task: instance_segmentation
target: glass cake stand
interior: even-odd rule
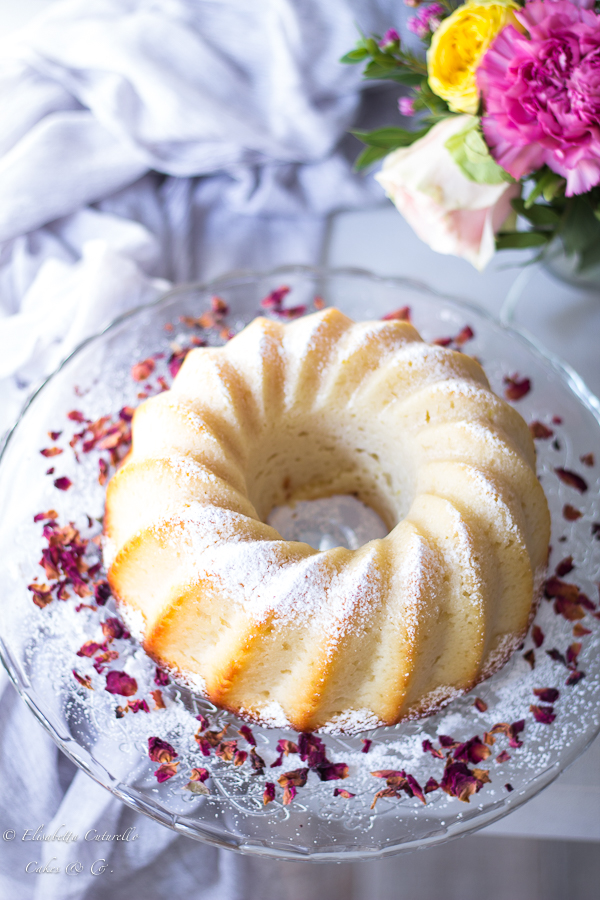
[[[261,311],[261,299],[282,286],[290,287],[282,308],[334,305],[355,319],[377,318],[406,306],[425,339],[457,337],[468,324],[475,334],[461,349],[480,358],[496,392],[503,395],[509,377],[517,387],[530,378],[531,390],[515,404],[527,422],[539,421],[553,434],[537,441],[539,473],[553,514],[550,570],[570,555],[576,568],[563,578],[596,602],[600,551],[599,464],[587,455],[600,450],[600,408],[576,374],[517,332],[497,323],[480,309],[407,280],[377,277],[362,271],[288,267],[261,274],[239,273],[210,284],[176,288],[156,303],[133,311],[81,346],[40,389],[23,412],[6,445],[0,462],[1,656],[18,691],[63,751],[81,768],[128,805],[180,833],[227,848],[260,855],[309,860],[371,859],[440,842],[490,824],[538,793],[583,752],[600,728],[600,624],[591,604],[568,606],[569,619],[556,613],[554,601],[542,600],[535,621],[545,640],[538,648],[531,636],[500,672],[432,717],[353,736],[322,735],[329,761],[348,765],[349,777],[342,781],[320,781],[313,771],[290,804],[283,804],[279,775],[306,765],[293,753],[273,768],[279,739],[298,740],[294,732],[252,727],[265,772],[256,774],[248,759],[238,766],[213,752],[204,757],[194,738],[200,713],[208,717],[214,732],[229,724],[228,737],[247,753],[252,748],[238,730],[243,723],[172,682],[159,688],[162,708],[157,707],[154,665],[134,639],[118,638],[109,644],[119,655],[94,669],[94,659],[76,654],[87,641],[103,642],[100,621],[114,615],[113,599],[99,608],[89,596],[66,595],[38,609],[28,584],[42,590],[45,574],[39,566],[44,522],[34,522],[35,514],[54,509],[60,526],[72,521],[86,539],[99,534],[105,492],[98,479],[99,460],[107,451],[83,450],[82,439],[70,440],[84,426],[76,418],[118,420],[120,409],[138,404],[140,395],[160,389],[160,378],[169,379],[183,349],[199,337],[217,345]],[[439,789],[427,794],[425,806],[416,796],[382,797],[372,809],[375,792],[387,784],[370,773],[382,770],[407,771],[423,786],[430,777],[440,781],[445,761],[421,750],[424,739],[439,747],[438,735],[448,735],[461,742],[524,718],[521,747],[510,747],[506,736],[497,732],[491,756],[482,763],[492,779],[465,803]],[[148,751],[148,738],[159,737],[176,751],[176,774],[159,784]],[[532,693],[535,688],[559,688],[552,725],[536,721],[529,705],[544,703]],[[108,670],[125,671],[137,684],[137,693],[128,698],[105,691]],[[210,309],[215,294],[227,303],[229,314],[202,331],[190,321]],[[189,789],[191,770],[205,767],[210,777],[195,791]],[[136,370],[138,381],[132,378],[132,364],[152,358],[153,373]],[[136,699],[146,701],[149,712],[117,711]],[[275,801],[263,805],[266,781],[276,785]],[[329,530],[347,533],[353,526],[341,520]],[[556,469],[577,473],[583,482],[559,476]],[[45,457],[39,452],[54,445],[64,452]],[[345,518],[343,503],[332,515]],[[586,672],[581,680],[571,678],[575,670]]]

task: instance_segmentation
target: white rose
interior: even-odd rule
[[[421,239],[437,252],[464,257],[479,270],[483,269],[493,256],[495,248],[494,236],[511,212],[510,201],[521,193],[519,185],[503,182],[499,184],[481,184],[467,178],[456,163],[445,145],[448,139],[467,127],[472,117],[464,115],[448,117],[439,122],[423,137],[408,147],[396,150],[385,158],[382,169],[375,177],[398,209]]]

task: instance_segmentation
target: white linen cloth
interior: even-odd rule
[[[356,111],[360,70],[337,62],[356,40],[356,22],[367,32],[398,24],[399,10],[390,0],[112,0],[64,0],[0,50],[0,435],[14,420],[26,394],[82,340],[131,307],[154,298],[172,283],[209,278],[237,268],[318,262],[326,217],[335,210],[364,203],[380,194],[370,181],[358,179],[337,147]],[[278,862],[248,859],[185,839],[133,812],[67,762],[2,676],[0,680],[0,825],[16,832],[17,840],[0,843],[0,899],[80,900],[169,897],[229,900],[297,896],[275,872]],[[141,838],[131,843],[95,845],[34,844],[18,840],[25,830],[42,825],[48,835],[61,825],[81,836],[89,829],[116,834],[134,824]],[[113,875],[25,874],[27,862],[50,863],[55,856],[61,866],[75,858],[85,865],[105,856]],[[303,885],[316,878],[303,868]]]

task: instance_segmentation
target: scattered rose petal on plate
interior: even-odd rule
[[[532,691],[543,703],[553,704],[557,701],[560,695],[559,691],[554,688],[537,688]]]
[[[553,430],[541,422],[536,420],[536,421],[530,423],[529,428],[533,438],[542,440],[551,438],[554,434]]]
[[[561,467],[556,467],[554,471],[562,482],[581,493],[585,493],[588,489],[587,482],[579,475],[571,470]]]
[[[505,398],[512,401],[517,401],[521,399],[529,393],[532,387],[530,378],[522,378],[517,374],[510,376],[505,376],[503,381],[506,386],[505,391]]]
[[[78,682],[80,684],[88,689],[92,690],[94,689],[92,685],[91,678],[89,675],[83,676],[79,674],[76,670],[72,670],[72,674]]]
[[[66,476],[62,476],[54,480],[54,486],[59,490],[63,491],[67,491],[72,485],[72,481]]]
[[[536,721],[543,724],[551,724],[555,721],[556,717],[552,706],[541,706],[530,704],[530,709]]]
[[[111,670],[106,677],[106,685],[105,690],[110,693],[117,694],[127,697],[131,696],[137,692],[138,688],[137,681],[132,677],[123,671]]]
[[[411,322],[411,310],[410,306],[404,306],[384,315],[380,318],[384,321],[396,320],[403,321]]]
[[[154,773],[158,783],[163,783],[176,775],[179,762],[169,762],[161,765]]]
[[[148,754],[150,759],[155,762],[164,763],[169,763],[179,755],[172,746],[167,742],[155,736],[148,738]]]

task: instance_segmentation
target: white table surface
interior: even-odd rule
[[[359,213],[342,213],[335,218],[322,262],[332,266],[351,266],[364,268],[382,275],[406,276],[426,282],[435,289],[472,301],[498,316],[509,291],[518,277],[522,286],[515,319],[515,326],[525,328],[578,372],[593,392],[600,396],[600,368],[598,346],[600,338],[600,295],[574,289],[557,282],[537,267],[525,277],[517,262],[522,257],[512,252],[499,255],[484,273],[479,273],[464,261],[435,254],[418,239],[390,204]],[[580,840],[600,840],[600,741],[599,737],[574,764],[536,798],[482,832],[499,835]],[[57,0],[0,0],[0,35],[8,35]]]

